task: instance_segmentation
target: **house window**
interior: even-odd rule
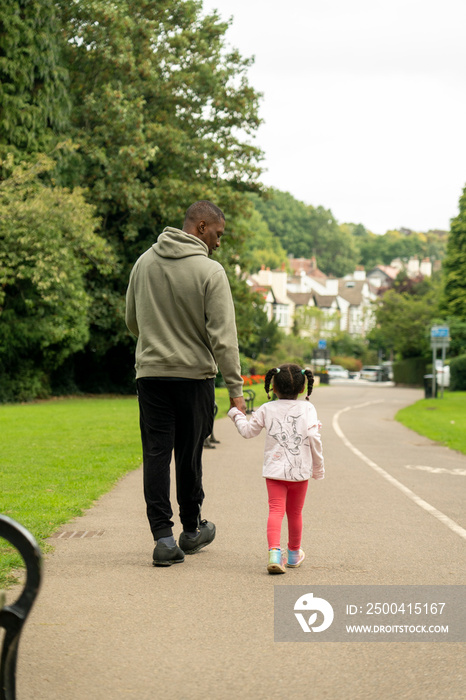
[[[288,305],[280,304],[275,304],[275,321],[279,327],[288,327]]]

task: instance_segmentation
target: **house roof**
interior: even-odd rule
[[[393,280],[397,277],[399,270],[395,267],[382,265],[378,265],[369,272],[367,276],[369,276],[375,272],[380,271],[388,278]]]
[[[328,277],[317,267],[316,258],[314,257],[310,259],[300,258],[289,258],[288,261],[290,267],[292,271],[295,276],[299,276],[303,272],[308,276],[322,280],[324,280]]]
[[[315,303],[315,305],[320,308],[331,308],[332,304],[336,301],[336,296],[326,295],[321,295],[313,292],[313,296]]]
[[[297,306],[309,306],[309,301],[313,295],[310,293],[288,292],[287,294],[289,298]]]
[[[339,280],[339,295],[344,299],[350,303],[350,305],[358,306],[362,303],[363,299],[362,292],[364,281],[350,281],[350,286],[348,286],[348,280]]]

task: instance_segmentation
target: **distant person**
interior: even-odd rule
[[[313,373],[294,364],[284,364],[268,371],[265,378],[265,389],[269,398],[270,384],[278,400],[261,405],[249,419],[233,406],[228,413],[243,438],[255,438],[265,427],[266,433],[263,470],[267,488],[269,503],[269,514],[267,524],[267,534],[269,553],[267,570],[271,574],[286,573],[285,565],[294,569],[300,566],[306,555],[301,548],[302,530],[302,511],[310,478],[321,480],[325,474],[319,423],[315,407],[310,403],[298,400],[298,395],[304,391],[307,378],[307,400],[312,391],[314,380]],[[282,522],[286,511],[288,524],[288,555],[282,553],[280,539]]]
[[[153,562],[155,566],[167,566],[184,561],[185,554],[193,554],[213,541],[216,533],[215,524],[201,519],[201,509],[204,498],[202,482],[202,445],[213,429],[215,395],[214,391],[217,363],[229,392],[231,405],[241,413],[247,411],[243,396],[234,307],[230,287],[224,268],[209,257],[218,248],[226,224],[223,212],[209,201],[197,201],[187,209],[182,230],[167,226],[156,241],[137,261],[131,273],[126,299],[126,325],[137,338],[136,355],[136,372],[143,454],[144,492],[149,523],[155,543]],[[177,545],[173,535],[173,513],[170,501],[170,465],[173,449],[175,458],[177,500],[183,529]]]

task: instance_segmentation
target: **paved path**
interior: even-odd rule
[[[96,536],[51,539],[55,551],[46,556],[44,584],[21,640],[18,670],[18,700],[117,700],[121,698],[182,700],[279,699],[296,696],[330,700],[464,699],[464,645],[424,643],[377,643],[277,644],[273,638],[273,587],[294,584],[464,584],[465,540],[448,525],[450,520],[465,529],[464,497],[466,458],[409,431],[392,419],[398,409],[422,397],[421,391],[356,385],[316,388],[313,398],[322,422],[327,478],[322,482],[311,482],[304,515],[305,525],[303,544],[308,556],[302,567],[275,578],[266,573],[267,549],[265,531],[267,508],[265,485],[260,475],[263,439],[242,440],[228,418],[216,422],[215,433],[221,444],[204,454],[206,499],[202,515],[217,523],[217,538],[211,545],[181,564],[165,569],[151,566],[152,543],[145,517],[141,486],[141,469],[130,474],[84,515],[68,525],[63,532],[92,533]],[[445,522],[426,511],[397,487],[393,478],[445,516]],[[390,475],[390,480],[375,465]]]

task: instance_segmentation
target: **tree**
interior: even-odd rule
[[[369,340],[379,348],[384,348],[388,354],[392,351],[404,358],[419,356],[429,356],[430,348],[430,328],[438,312],[438,292],[437,285],[432,284],[427,293],[420,295],[412,294],[405,292],[400,293],[393,289],[389,290],[378,300],[375,313],[377,325],[368,335]]]
[[[255,206],[288,255],[307,258],[315,255],[320,269],[327,274],[331,274],[338,277],[353,271],[357,261],[358,253],[353,236],[345,229],[340,227],[330,211],[322,207],[309,206],[297,200],[289,193],[271,189],[266,197],[262,198],[256,195],[251,196]]]
[[[313,306],[301,306],[295,311],[294,332],[297,335],[303,335],[308,338],[310,343],[316,346],[318,342],[321,338],[326,338],[330,343],[338,334],[340,315],[338,311],[328,316],[321,308]]]
[[[130,257],[144,245],[153,243],[154,236],[167,221],[179,222],[188,205],[197,199],[213,199],[221,206],[230,205],[231,192],[252,186],[259,174],[260,150],[244,141],[244,134],[251,135],[259,127],[258,94],[247,84],[246,73],[252,60],[242,58],[237,51],[226,52],[224,46],[227,24],[220,21],[216,14],[205,17],[201,15],[202,2],[175,0],[156,2],[149,0],[123,0],[116,4],[103,0],[83,0],[78,3],[62,2],[67,38],[66,54],[71,80],[74,138],[80,147],[77,157],[81,162],[77,172],[90,189],[90,196],[103,217],[105,236],[123,244],[134,241]]]
[[[249,195],[255,207],[287,253],[296,257],[309,257],[314,253],[315,237],[315,232],[310,228],[309,213],[307,206],[293,197],[290,193],[281,191],[271,188],[263,198],[256,195]]]
[[[89,337],[89,311],[91,300],[86,290],[85,275],[89,269],[97,269],[103,274],[110,272],[113,260],[108,244],[96,234],[98,222],[94,214],[94,208],[85,202],[82,192],[47,185],[44,180],[55,164],[42,156],[34,165],[15,167],[9,178],[0,183],[0,378],[0,400],[17,400],[43,395],[48,392],[50,374],[58,369],[69,356],[83,348]],[[3,167],[12,169],[12,157]]]
[[[353,235],[359,251],[358,263],[368,270],[378,265],[389,265],[393,259],[400,258],[405,261],[414,256],[421,258],[429,257],[431,261],[440,260],[444,257],[445,249],[446,232],[440,231],[432,231],[425,233],[391,230],[382,235],[376,235],[367,230],[360,224],[343,224]]]
[[[449,315],[464,319],[466,318],[466,186],[459,201],[459,213],[451,222],[451,230],[447,245],[447,253],[443,263],[444,281],[444,287],[441,305],[441,309]]]
[[[102,220],[102,234],[112,245],[120,262],[115,274],[103,284],[101,279],[89,279],[95,295],[91,333],[82,375],[89,375],[99,362],[98,372],[103,376],[109,365],[108,353],[115,353],[115,368],[119,375],[133,353],[133,344],[124,327],[122,302],[130,270],[137,257],[152,245],[166,224],[181,228],[186,208],[196,199],[210,199],[225,211],[230,235],[222,246],[241,264],[241,250],[245,239],[235,233],[235,220],[245,209],[244,191],[258,188],[260,150],[249,142],[260,122],[258,115],[259,95],[248,85],[247,72],[252,60],[242,58],[236,50],[225,50],[225,35],[228,24],[220,21],[217,14],[202,16],[202,3],[196,0],[122,0],[115,4],[102,0],[60,1],[66,41],[65,57],[69,71],[72,102],[72,140],[79,148],[62,157],[57,174],[58,182],[63,185],[86,187],[88,200],[93,204]],[[227,270],[233,282],[234,269],[231,265]]]
[[[244,237],[245,243],[242,251],[241,260],[244,267],[250,272],[256,272],[263,266],[273,269],[278,268],[287,261],[287,257],[286,253],[277,237],[273,235],[260,213],[252,206],[251,202],[247,201],[248,207],[236,220],[236,224],[242,227],[246,232]]]
[[[245,300],[247,304],[248,314],[239,316],[238,332],[239,340],[239,350],[247,357],[256,360],[261,355],[270,355],[275,351],[282,338],[282,334],[274,320],[269,321],[263,310],[263,301],[259,294],[254,297]],[[246,318],[249,319],[249,332],[244,333],[244,325]]]
[[[318,206],[312,213],[316,224],[317,232],[316,254],[318,265],[322,271],[329,275],[336,277],[341,277],[354,271],[358,258],[358,250],[353,237],[342,229],[337,223],[330,211]]]
[[[67,94],[67,73],[62,63],[60,29],[54,0],[45,0],[26,2],[22,0],[10,0],[0,5],[0,158],[12,151],[21,154],[41,151],[49,147],[51,139],[66,127],[69,110]]]

